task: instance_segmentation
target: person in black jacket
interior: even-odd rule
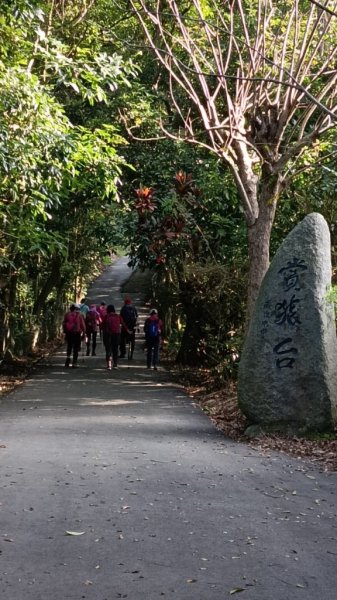
[[[124,304],[120,312],[123,322],[120,341],[120,358],[124,358],[126,355],[126,345],[131,337],[131,356],[128,358],[132,358],[135,346],[135,335],[138,317],[137,309],[132,304],[131,298],[127,296],[124,300]]]

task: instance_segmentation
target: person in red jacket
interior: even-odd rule
[[[70,367],[71,356],[73,353],[72,367],[74,368],[78,366],[77,361],[82,339],[85,335],[86,328],[84,319],[80,311],[80,304],[72,304],[69,311],[65,314],[63,322],[63,329],[66,338],[67,346],[65,367]]]
[[[163,329],[163,325],[162,321],[158,318],[158,312],[156,309],[152,309],[149,316],[146,320],[144,324],[144,329],[146,342],[147,352],[147,368],[149,369],[153,366],[154,370],[157,370],[159,361],[159,354],[160,342]]]
[[[115,307],[112,305],[108,305],[106,314],[102,321],[103,341],[106,352],[106,364],[108,369],[111,370],[113,363],[113,368],[117,369],[118,367],[117,363],[118,359],[118,351],[120,340],[121,328],[123,324],[123,320],[121,316],[115,312]]]

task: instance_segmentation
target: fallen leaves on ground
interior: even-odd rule
[[[36,350],[27,356],[17,357],[3,361],[0,367],[0,396],[7,394],[13,390],[24,381],[38,362],[53,352],[62,342],[62,338],[58,338],[52,342],[45,343],[43,346],[39,346]]]
[[[237,441],[243,441],[264,454],[272,450],[282,452],[300,459],[308,460],[318,465],[320,469],[327,471],[337,471],[337,439],[321,439],[311,440],[294,436],[290,437],[282,434],[265,434],[249,440],[244,434],[247,424],[247,420],[240,410],[237,403],[237,395],[236,384],[232,379],[222,383],[221,388],[219,382],[209,369],[180,367],[169,365],[171,372],[175,377],[185,388],[188,393],[226,436]]]

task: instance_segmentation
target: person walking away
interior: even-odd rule
[[[156,309],[152,309],[149,316],[146,320],[144,324],[144,329],[146,342],[147,354],[147,368],[151,368],[153,365],[154,370],[157,370],[159,361],[159,351],[161,336],[163,328],[163,324],[158,316],[158,312]]]
[[[120,312],[122,318],[124,323],[122,326],[120,344],[120,358],[124,358],[126,355],[126,345],[131,337],[131,354],[130,358],[134,357],[133,356],[135,345],[135,335],[138,317],[138,315],[136,307],[132,305],[132,301],[130,297],[126,296],[124,299],[124,304]]]
[[[72,355],[72,366],[73,368],[77,367],[78,355],[80,350],[82,337],[84,337],[86,329],[84,318],[80,312],[80,304],[72,304],[69,311],[65,314],[63,322],[63,330],[65,334],[67,345],[65,367],[70,367],[71,357]]]
[[[96,352],[97,334],[99,326],[101,320],[95,304],[91,304],[89,310],[86,315],[85,319],[86,327],[86,355],[89,357],[90,353],[91,341],[92,343],[92,356],[96,356]]]
[[[105,302],[101,302],[100,306],[97,309],[98,312],[100,317],[99,332],[100,330],[100,338],[102,338],[103,334],[102,326],[103,322],[103,320],[107,312],[107,307]]]
[[[82,298],[79,305],[80,307],[80,311],[84,318],[85,320],[86,315],[89,310],[89,305],[87,304],[87,300],[86,298]]]
[[[103,341],[106,353],[106,364],[108,369],[114,368],[118,368],[118,351],[120,340],[121,329],[123,321],[122,317],[116,313],[114,305],[108,305],[107,309],[107,313],[103,320]]]

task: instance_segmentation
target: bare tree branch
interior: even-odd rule
[[[323,156],[319,159],[296,170],[289,170],[285,175],[285,180],[289,183],[297,177],[302,173],[310,170],[315,169],[320,166],[325,167],[325,162],[331,159],[337,158],[337,150],[333,151],[328,154]]]
[[[335,14],[327,3],[321,4],[312,0],[310,8],[306,13],[300,0],[293,0],[291,11],[287,10],[288,5],[274,0],[257,0],[248,12],[245,0],[190,0],[189,11],[183,14],[180,9],[178,0],[157,0],[155,11],[152,2],[145,0],[129,0],[143,28],[147,40],[158,61],[168,72],[169,92],[174,110],[184,124],[186,141],[208,148],[229,165],[236,183],[249,231],[250,258],[255,265],[255,275],[250,277],[250,285],[254,295],[258,286],[255,281],[261,279],[268,265],[268,242],[276,209],[278,196],[288,174],[305,150],[337,124],[337,28],[334,21]],[[169,137],[176,139],[176,135],[161,124],[162,131]],[[265,256],[259,266],[259,251]],[[175,24],[172,31],[167,28],[167,23]]]
[[[337,13],[334,11],[328,8],[327,6],[320,3],[316,0],[310,0],[311,3],[321,9],[322,9],[322,11],[326,12],[331,15],[337,17]]]

